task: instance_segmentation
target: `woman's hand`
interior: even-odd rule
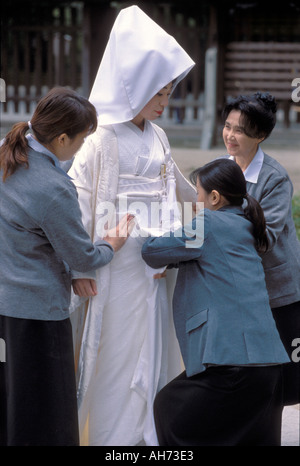
[[[106,235],[103,239],[111,245],[116,252],[124,245],[134,226],[134,217],[132,214],[128,214],[123,217],[118,225],[114,228],[108,230]]]
[[[122,218],[120,222],[116,227],[112,229],[107,231],[107,235],[103,239],[109,243],[113,247],[115,251],[119,250],[125,243],[132,230],[134,226],[134,221],[133,223],[134,215],[128,214]],[[72,279],[72,285],[74,293],[80,297],[92,297],[97,295],[97,285],[95,280],[91,279],[80,278],[78,279]]]
[[[79,296],[80,297],[91,297],[97,295],[97,288],[96,281],[92,279],[78,278],[80,279],[73,279],[72,281],[72,285],[74,293],[74,294]]]
[[[164,272],[160,273],[158,273],[154,275],[153,276],[154,279],[158,279],[165,278],[167,276],[167,272],[165,268]]]

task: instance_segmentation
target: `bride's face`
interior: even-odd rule
[[[164,110],[167,106],[169,102],[169,98],[171,94],[173,83],[171,82],[166,86],[159,91],[145,106],[137,116],[132,121],[139,126],[144,120],[148,120],[152,121],[156,119],[161,116]]]

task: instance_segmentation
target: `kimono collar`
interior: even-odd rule
[[[189,56],[172,36],[168,34],[150,18],[138,6],[131,6],[120,11],[114,24],[89,98],[90,102],[95,106],[99,116],[98,120],[100,125],[106,125],[125,122],[132,120],[158,91],[171,82],[176,80],[173,85],[173,90],[179,81],[183,79],[195,64]]]

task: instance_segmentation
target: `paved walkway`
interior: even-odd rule
[[[300,404],[296,405],[290,406],[285,407],[283,412],[282,427],[282,446],[300,446]]]
[[[172,147],[172,155],[182,172],[188,177],[191,171],[218,157],[226,154],[226,152],[221,146],[208,151],[194,148],[184,148]],[[294,149],[290,148],[282,149],[265,148],[262,144],[262,149],[270,156],[275,158],[281,165],[285,167],[291,179],[294,186],[294,193],[300,193],[300,149]]]
[[[173,157],[185,175],[188,176],[193,169],[197,168],[219,156],[227,154],[222,138],[222,128],[218,128],[217,146],[209,150],[200,150],[201,129],[194,126],[186,127],[178,125],[172,125],[164,128],[168,136],[171,145]],[[293,183],[295,193],[300,193],[300,124],[295,124],[288,130],[281,126],[276,127],[271,135],[266,141],[261,144],[261,148],[269,155],[274,158],[285,167],[289,174]]]

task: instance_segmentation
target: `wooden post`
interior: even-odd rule
[[[116,16],[116,11],[108,4],[97,3],[95,4],[85,4],[84,7],[83,32],[84,41],[83,42],[82,67],[82,80],[83,94],[87,97],[89,96],[93,83],[101,61],[109,36],[112,27]]]
[[[87,99],[90,93],[91,87],[91,80],[90,76],[91,70],[91,37],[90,30],[91,26],[90,21],[91,16],[90,14],[90,10],[86,5],[84,8],[82,29],[83,33],[82,50],[82,67],[81,71],[82,77],[81,75],[82,87],[82,93]]]
[[[204,118],[200,149],[207,150],[211,148],[214,142],[216,126],[216,108],[217,76],[217,47],[212,47],[207,50],[205,60],[205,79],[204,102]]]

